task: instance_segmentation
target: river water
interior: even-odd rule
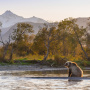
[[[86,79],[85,81],[85,79],[81,80],[77,81],[79,80],[73,80],[69,81],[68,79],[53,79],[45,78],[47,79],[43,78],[42,79],[34,78],[30,78],[33,77],[67,77],[67,71],[65,70],[54,70],[52,71],[0,71],[0,90],[90,90],[90,79]],[[84,77],[90,77],[90,70],[85,70],[84,73]]]

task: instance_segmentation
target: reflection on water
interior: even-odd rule
[[[4,71],[0,73],[2,75],[6,75],[10,76],[8,75],[12,76],[10,75],[15,76],[20,76],[24,77],[22,76],[27,77],[39,77],[43,76],[50,77],[48,76],[53,77],[55,76],[60,77],[64,77],[62,76],[66,77],[64,76],[68,77],[67,76],[68,71],[66,70],[55,70],[51,71],[50,69],[50,71],[46,70],[44,71],[5,71],[4,73]]]
[[[67,77],[67,71],[63,70],[64,71],[9,71],[5,72],[7,71],[3,72],[5,71],[0,72],[0,90],[90,90],[90,80],[74,81],[69,81],[66,79],[38,79],[24,78],[27,77],[32,77],[32,76],[34,77],[39,76],[37,77],[43,76],[48,77],[46,76],[55,77],[53,76],[58,77]],[[90,71],[84,71],[84,77],[90,77]]]

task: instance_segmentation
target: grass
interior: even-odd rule
[[[84,60],[76,60],[78,61],[73,61],[76,62],[79,66],[84,67],[90,67],[90,61]]]
[[[59,66],[63,66],[61,65],[64,64],[68,59],[68,61],[72,61],[76,62],[79,66],[84,67],[90,67],[90,61],[84,60],[82,60],[82,59],[78,57],[79,58],[75,57],[77,58],[73,57],[70,56],[70,55],[66,57],[65,56],[55,55],[49,55],[47,59],[47,65]],[[30,54],[26,56],[18,56],[15,54],[14,53],[13,58],[9,63],[0,63],[0,65],[9,65],[7,64],[12,65],[10,64],[17,65],[28,65],[37,63],[37,61],[42,61],[44,57],[44,55],[32,55]],[[8,56],[7,54],[6,59],[8,59],[9,55]],[[17,62],[14,62],[15,61]]]
[[[42,60],[31,60],[30,60],[21,59],[17,60],[14,60],[17,62],[11,63],[13,62],[5,63],[0,62],[0,65],[4,66],[7,65],[29,65],[36,64],[39,63],[37,62]],[[54,60],[50,59],[46,61],[47,62],[43,64],[46,65],[55,67],[58,67],[59,65],[59,67],[63,65],[63,62],[62,64],[60,63],[56,64],[58,63]],[[82,68],[86,67],[90,67],[90,61],[83,61],[79,60],[77,61],[73,61],[75,62]]]
[[[14,54],[13,56],[13,60],[42,60],[44,56],[40,55],[33,55],[29,54],[29,55],[22,57],[24,56],[18,56]]]

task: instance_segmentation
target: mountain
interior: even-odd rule
[[[23,22],[31,24],[33,26],[34,34],[37,34],[38,30],[39,32],[39,27],[43,27],[44,25],[44,23],[48,23],[49,24],[48,22],[40,18],[38,18],[34,16],[30,18],[24,18],[15,14],[10,11],[6,11],[4,14],[0,15],[0,20],[2,23],[2,37],[4,41],[8,40],[9,35],[13,32],[13,30],[17,28],[17,23],[19,22]],[[90,17],[85,17],[87,18],[76,18],[76,23],[79,27],[83,26],[85,29],[87,26],[87,25],[90,21]],[[90,33],[90,29],[87,29],[89,33]],[[58,26],[58,23],[57,24]]]
[[[87,32],[90,33],[90,29],[88,28],[86,27],[88,27],[88,23],[90,23],[90,17],[78,17],[80,18],[76,18],[76,24],[80,27],[84,26],[83,27],[83,28],[87,28]]]
[[[11,26],[18,22],[23,20],[23,17],[19,16],[18,17],[15,13],[14,15],[11,11],[6,11],[4,14],[0,15],[0,21],[2,24],[2,28],[10,27]]]
[[[3,41],[8,41],[9,34],[10,35],[13,33],[11,32],[15,32],[14,31],[17,27],[17,22],[16,24],[9,28],[6,33],[5,32],[2,36]],[[37,34],[39,30],[39,27],[44,27],[44,24],[42,23],[36,23],[28,22],[24,22],[27,23],[33,26],[34,34]]]
[[[80,26],[81,27],[82,25],[85,29],[86,28],[88,23],[90,22],[90,18],[88,17],[82,17],[84,18],[80,17],[78,18],[76,18],[76,24]]]
[[[27,22],[40,23],[48,23],[48,22],[40,18],[38,18],[34,16],[30,18],[24,18],[21,16],[19,16],[15,14],[8,10],[6,12],[1,15],[0,16],[0,22],[2,22],[2,28],[4,28],[9,27],[19,22]]]

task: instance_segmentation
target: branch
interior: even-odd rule
[[[0,32],[1,41],[0,41],[3,45],[4,47],[5,43],[3,41],[1,34]]]
[[[44,43],[47,49],[46,41],[44,39]]]
[[[3,45],[4,46],[5,45],[3,41],[0,41]]]

